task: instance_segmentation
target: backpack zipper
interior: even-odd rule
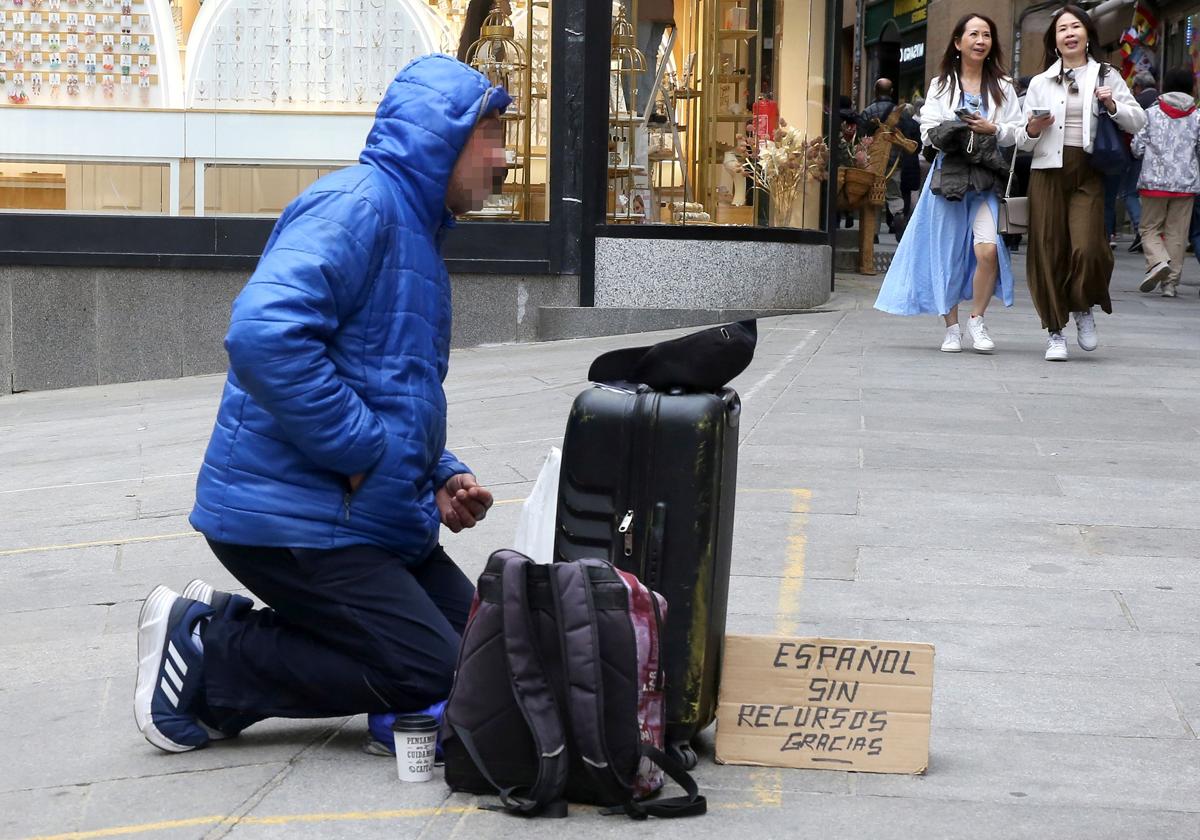
[[[664,624],[656,591],[647,587],[653,610],[656,628],[655,641],[655,650],[657,663],[656,676],[656,691],[663,691],[665,680],[665,668],[662,658],[662,639],[664,630],[663,625]]]

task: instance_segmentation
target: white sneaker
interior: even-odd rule
[[[956,353],[961,352],[962,348],[961,337],[961,328],[957,323],[947,328],[940,350],[949,353]]]
[[[1168,285],[1163,288],[1161,295],[1164,297],[1173,298],[1177,297],[1177,291],[1175,286],[1171,285]]]
[[[1080,349],[1090,352],[1098,348],[1098,339],[1094,317],[1090,309],[1088,311],[1072,313],[1077,329],[1077,341]]]
[[[1151,292],[1170,274],[1170,264],[1166,261],[1161,261],[1150,268],[1146,273],[1143,280],[1139,286],[1139,291],[1146,293]]]
[[[995,344],[988,334],[983,316],[970,316],[968,323],[968,328],[972,338],[973,348],[977,353],[992,353],[995,348]]]
[[[1046,353],[1045,351],[1045,361],[1068,361],[1067,343],[1061,332],[1049,334]]]

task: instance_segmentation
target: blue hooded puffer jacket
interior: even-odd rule
[[[451,289],[440,251],[442,231],[454,223],[444,203],[451,172],[481,113],[504,109],[511,100],[479,73],[445,55],[415,59],[397,75],[382,100],[359,164],[319,179],[284,211],[247,286],[235,301],[226,344],[230,367],[215,427],[199,476],[191,524],[211,540],[243,545],[329,549],[366,543],[385,547],[410,563],[420,562],[436,544],[441,522],[433,495],[452,475],[470,470],[445,449],[446,402],[442,384],[447,372],[451,319]],[[349,493],[348,476],[367,474],[357,493]]]

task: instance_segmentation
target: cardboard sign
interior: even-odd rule
[[[931,644],[760,636],[730,636],[726,638],[717,721],[716,758],[719,763],[885,773],[923,773],[928,766],[934,651]]]

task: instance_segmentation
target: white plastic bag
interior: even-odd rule
[[[561,457],[561,449],[552,446],[531,492],[524,503],[517,527],[514,549],[538,563],[551,563],[553,559],[553,549]]]

